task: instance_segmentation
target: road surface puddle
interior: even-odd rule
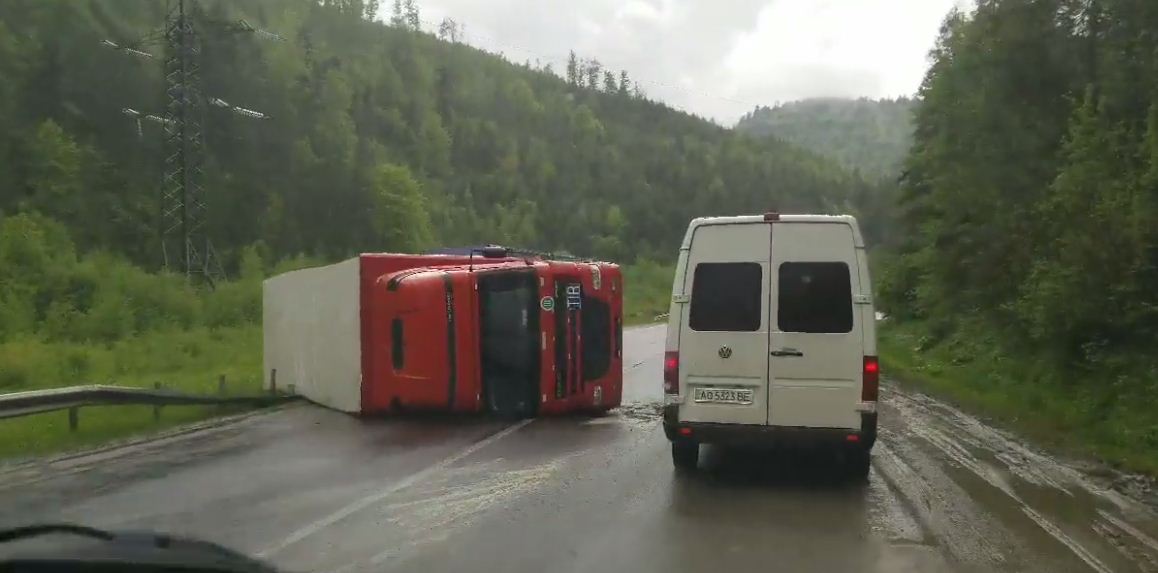
[[[916,518],[913,510],[905,506],[901,497],[897,496],[882,479],[870,479],[867,492],[871,517],[870,521],[872,529],[880,534],[891,543],[907,543],[924,544],[929,542]]]
[[[922,394],[905,392],[892,385],[887,395],[883,416],[888,417],[876,455],[878,468],[909,500],[923,522],[936,537],[950,536],[950,547],[964,563],[1010,567],[1017,570],[1090,571],[1105,573],[1116,571],[1158,572],[1158,521],[1152,508],[1116,490],[1108,480],[1091,476],[1066,463],[1030,447],[971,416]],[[1017,563],[1005,563],[999,555],[1037,555],[1037,559],[1023,558]],[[957,497],[974,500],[975,504],[955,504]]]
[[[637,426],[650,426],[659,422],[662,417],[662,404],[658,403],[632,403],[622,405],[617,411],[616,422],[625,422]]]

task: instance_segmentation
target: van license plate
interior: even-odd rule
[[[695,388],[693,394],[693,401],[699,403],[715,403],[732,404],[749,405],[753,403],[753,390],[747,389],[707,388]]]

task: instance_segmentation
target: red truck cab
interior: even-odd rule
[[[590,263],[550,261],[544,296],[553,298],[553,310],[545,317],[543,331],[547,341],[544,364],[548,366],[542,373],[544,413],[556,413],[579,411],[598,412],[617,407],[622,400],[622,276],[618,266],[610,263]]]
[[[405,269],[380,275],[368,293],[373,316],[363,323],[373,334],[363,356],[372,363],[363,384],[363,412],[432,411],[483,412],[519,417],[579,411],[606,411],[620,404],[622,389],[622,278],[617,266],[609,263],[580,263],[494,257],[473,263]]]
[[[416,319],[424,312],[434,312],[418,298],[434,294],[419,288],[406,296],[414,300],[405,301],[395,300],[387,287],[388,277],[402,276],[398,273],[457,266],[514,261],[508,257],[486,257],[481,254],[427,254],[371,253],[360,255],[361,298],[362,384],[362,409],[364,413],[384,412],[392,409],[392,401],[397,396],[387,391],[381,380],[392,375],[394,358],[388,354],[391,345],[395,343],[389,329],[396,328],[392,322],[383,322],[385,316],[391,312],[382,305],[406,303],[412,309],[407,311],[413,320],[402,320],[402,327]],[[414,336],[419,336],[425,328],[417,327]],[[417,405],[426,405],[430,399],[421,399]],[[408,337],[404,334],[398,338],[405,342]],[[430,376],[439,375],[434,371],[425,373]],[[449,408],[456,411],[462,406]],[[422,376],[418,371],[413,376]]]

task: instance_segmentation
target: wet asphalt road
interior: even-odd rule
[[[0,523],[66,520],[119,528],[152,528],[208,538],[298,571],[702,572],[725,571],[1130,571],[1158,572],[1158,513],[1140,499],[1139,482],[1104,472],[1082,471],[1027,447],[959,411],[924,396],[888,386],[869,484],[852,484],[830,477],[838,468],[831,459],[705,449],[698,474],[675,474],[658,418],[663,330],[653,328],[627,331],[624,408],[606,417],[549,419],[519,422],[444,419],[364,421],[305,405],[249,416],[223,425],[104,452],[0,469]]]

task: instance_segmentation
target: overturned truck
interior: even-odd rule
[[[479,256],[452,254],[419,255],[367,254],[332,265],[290,272],[265,280],[263,292],[264,358],[268,384],[291,390],[319,404],[349,413],[370,414],[428,411],[455,412],[488,412],[510,416],[606,411],[619,405],[622,391],[622,278],[618,265],[602,262],[561,261],[538,257],[513,256],[500,249],[488,249]]]

